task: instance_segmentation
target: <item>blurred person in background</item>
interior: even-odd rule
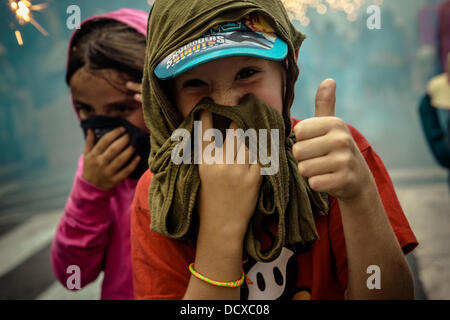
[[[131,204],[138,179],[148,167],[147,162],[149,150],[149,132],[145,125],[142,108],[141,87],[142,71],[144,66],[148,13],[131,9],[121,9],[106,14],[89,18],[81,24],[81,29],[75,31],[69,43],[66,81],[70,88],[74,110],[81,124],[86,138],[84,153],[80,156],[72,190],[65,207],[65,211],[59,223],[52,246],[51,257],[53,270],[60,283],[69,289],[80,289],[92,282],[104,271],[101,299],[133,299],[133,289],[130,247],[130,220]],[[79,268],[79,280],[75,279],[77,267]]]
[[[439,49],[442,66],[445,72],[431,79],[428,84],[427,92],[420,102],[419,109],[419,114],[426,139],[434,157],[440,165],[450,170],[450,0],[446,0],[439,8],[439,32],[438,36],[439,42]],[[445,120],[441,121],[438,113],[438,109],[445,110],[442,114],[446,114]],[[450,173],[448,181],[450,186]]]

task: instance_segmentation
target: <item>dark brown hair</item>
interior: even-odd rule
[[[92,72],[105,69],[113,69],[125,74],[134,82],[141,82],[142,80],[145,59],[146,41],[145,36],[133,28],[115,20],[107,19],[96,19],[83,24],[78,32],[74,35],[69,52],[68,63],[66,74],[66,83],[69,84],[71,78],[77,70],[85,66]]]

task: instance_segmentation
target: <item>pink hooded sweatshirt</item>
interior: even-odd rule
[[[81,288],[96,280],[100,272],[104,270],[101,299],[134,299],[131,257],[130,232],[131,205],[138,180],[126,179],[113,190],[105,191],[89,183],[82,178],[83,166],[83,154],[79,159],[72,190],[66,205],[64,214],[59,223],[51,249],[51,261],[53,270],[58,280],[65,286],[77,283],[73,280],[74,270],[68,267],[74,265],[80,268]],[[139,10],[127,9],[121,9],[102,15],[92,17],[84,21],[82,25],[88,21],[95,19],[113,19],[130,26],[146,36],[148,13]],[[73,34],[68,47],[72,42]]]

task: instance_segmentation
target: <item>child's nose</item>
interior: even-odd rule
[[[108,117],[109,116],[114,116],[112,115],[111,115],[112,111],[105,108],[97,108],[96,111],[96,115],[99,116],[104,116]]]
[[[241,93],[237,91],[232,89],[227,89],[229,90],[217,90],[212,93],[211,92],[210,98],[217,104],[227,106],[234,106],[238,104],[240,100],[241,96]]]

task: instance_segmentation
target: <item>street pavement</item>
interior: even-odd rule
[[[61,178],[44,178],[52,175],[42,173],[31,179],[15,181],[11,184],[0,184],[0,299],[79,300],[99,300],[102,275],[93,283],[77,292],[69,291],[55,280],[50,264],[50,245],[58,222],[63,211],[63,207],[71,184]],[[420,244],[407,258],[414,275],[416,293],[416,299],[450,299],[450,194],[447,182],[447,172],[435,167],[428,169],[395,170],[390,172],[400,201],[410,224]],[[66,185],[64,189],[53,184]]]
[[[407,172],[402,172],[402,174],[393,175],[398,196],[411,227],[414,232],[420,245],[414,250],[414,255],[417,265],[418,275],[428,299],[433,300],[443,299],[447,300],[450,299],[450,195],[449,186],[447,182],[447,172],[440,170],[429,170],[428,174],[424,174],[420,177],[407,177]]]

